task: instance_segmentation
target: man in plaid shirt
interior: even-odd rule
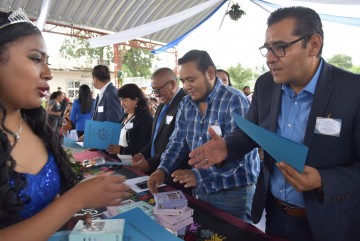
[[[193,187],[197,197],[245,221],[250,222],[250,210],[257,177],[260,167],[260,161],[256,150],[251,151],[245,157],[234,162],[226,163],[222,166],[212,167],[206,170],[201,169],[181,170],[176,170],[184,158],[193,150],[212,139],[208,133],[208,127],[216,128],[221,136],[225,136],[238,128],[233,118],[233,112],[245,117],[249,107],[249,102],[243,93],[231,87],[222,85],[220,80],[216,75],[216,68],[207,51],[191,50],[178,60],[180,68],[179,74],[184,89],[189,94],[184,97],[180,104],[176,119],[175,128],[165,151],[161,157],[161,162],[158,168],[150,177],[148,184],[151,193],[157,192],[157,187],[164,182],[166,176],[171,175],[174,181],[182,184],[186,187]]]

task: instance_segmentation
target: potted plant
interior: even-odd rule
[[[231,19],[235,21],[239,20],[242,16],[246,14],[246,12],[242,10],[241,9],[238,3],[234,3],[231,7],[229,11],[226,12],[226,14],[230,16]]]

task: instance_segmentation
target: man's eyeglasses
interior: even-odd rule
[[[172,81],[173,80],[168,80],[165,84],[158,88],[157,89],[153,89],[152,92],[154,94],[159,94],[162,88],[166,86],[166,85]]]
[[[284,44],[274,44],[271,46],[269,46],[265,45],[259,48],[260,52],[261,52],[262,56],[267,57],[270,50],[274,56],[279,57],[284,57],[286,53],[285,50],[285,49],[298,42],[312,36],[312,34],[308,34],[301,37],[300,38],[288,43]]]

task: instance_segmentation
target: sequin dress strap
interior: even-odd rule
[[[50,153],[49,154],[48,161],[40,171],[40,172],[35,175],[31,174],[22,174],[25,176],[27,183],[26,187],[18,194],[21,196],[27,195],[30,199],[30,202],[26,204],[20,214],[24,218],[28,218],[34,215],[40,211],[55,199],[60,190],[60,180],[59,169],[56,163],[54,156]]]

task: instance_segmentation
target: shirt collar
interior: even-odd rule
[[[108,83],[101,88],[99,94],[99,98],[101,99],[107,87],[111,82],[110,80]]]

